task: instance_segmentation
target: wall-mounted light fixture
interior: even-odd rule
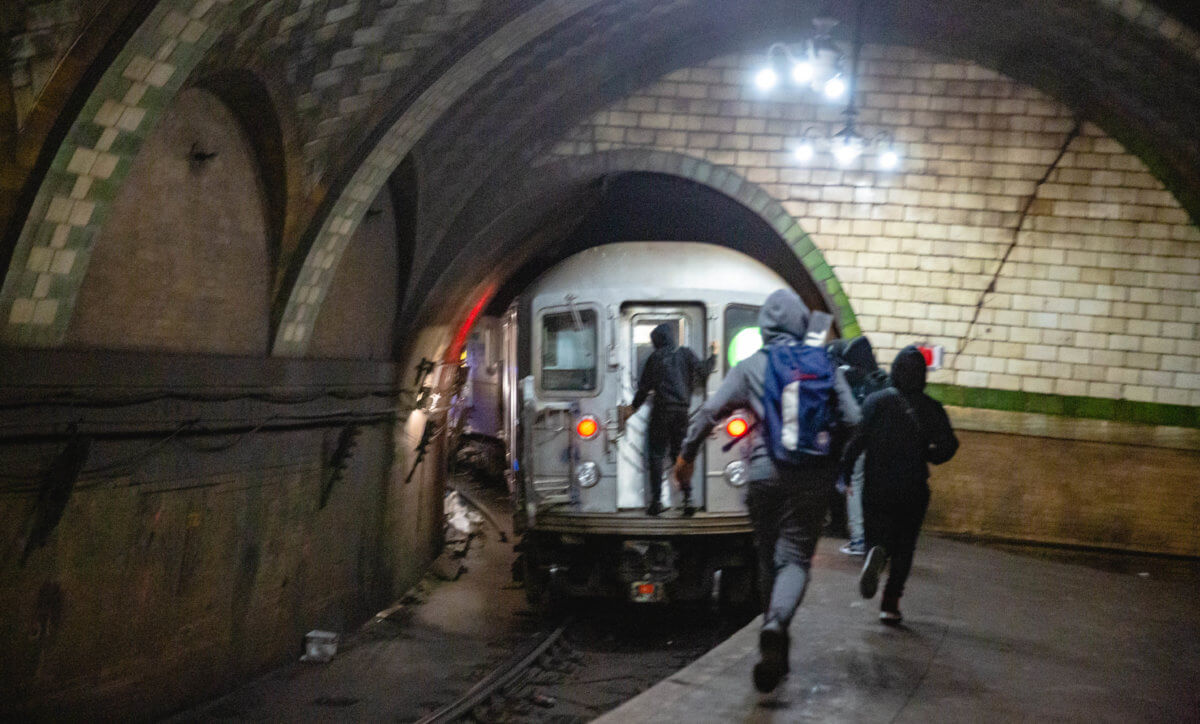
[[[194,170],[198,170],[209,161],[218,155],[216,151],[206,151],[198,140],[192,144],[188,153],[188,158],[189,166]]]

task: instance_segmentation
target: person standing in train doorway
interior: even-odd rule
[[[719,389],[699,410],[687,434],[674,471],[678,480],[690,479],[699,449],[715,424],[738,409],[749,409],[754,415],[747,468],[747,501],[756,544],[764,612],[759,641],[761,659],[754,667],[753,680],[758,691],[772,692],[789,669],[789,626],[807,588],[811,562],[828,507],[828,491],[838,473],[838,457],[833,440],[835,427],[851,428],[859,422],[859,410],[842,370],[832,364],[824,347],[803,345],[809,321],[809,311],[795,291],[783,289],[772,292],[759,312],[758,322],[765,346],[738,364],[726,377]]]
[[[941,464],[951,459],[958,448],[958,442],[943,406],[923,392],[926,381],[926,361],[920,350],[911,344],[900,351],[893,362],[890,375],[892,386],[868,396],[863,407],[863,424],[845,447],[843,468],[850,469],[861,454],[865,454],[863,501],[868,552],[859,579],[860,594],[867,599],[874,597],[883,567],[891,563],[882,598],[880,619],[884,624],[896,625],[902,621],[899,603],[912,565],[916,542],[930,499],[928,463]]]
[[[662,512],[661,491],[664,457],[672,461],[679,453],[688,422],[690,400],[695,387],[702,384],[716,366],[715,346],[707,360],[702,363],[690,348],[676,345],[674,326],[664,322],[653,329],[650,336],[654,350],[647,359],[640,376],[634,399],[630,405],[619,407],[621,425],[634,414],[649,397],[653,395],[645,448],[648,502],[647,515],[656,516]],[[692,516],[695,511],[691,495],[690,477],[680,485],[683,496],[683,515]]]

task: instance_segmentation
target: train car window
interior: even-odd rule
[[[725,311],[724,330],[726,365],[725,372],[728,373],[737,363],[750,356],[762,346],[761,330],[758,326],[758,315],[760,307],[747,305],[733,304],[727,306]]]
[[[572,311],[545,314],[542,321],[542,364],[541,389],[549,391],[590,391],[596,389],[597,375],[596,365],[597,331],[596,312],[591,309],[577,309]]]

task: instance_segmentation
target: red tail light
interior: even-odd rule
[[[738,438],[746,434],[749,426],[746,420],[740,417],[734,417],[727,421],[725,428],[727,434],[732,438]]]
[[[576,425],[576,431],[580,438],[585,439],[590,439],[596,436],[599,430],[599,425],[597,419],[593,416],[589,415],[581,418]]]

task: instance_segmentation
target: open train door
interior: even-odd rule
[[[635,394],[638,379],[653,348],[650,335],[654,327],[664,323],[672,325],[680,346],[687,346],[702,360],[707,356],[706,317],[704,306],[699,304],[662,302],[625,304],[621,308],[618,353],[624,355],[620,382],[622,401],[629,402]],[[618,446],[618,509],[644,509],[649,505],[646,472],[646,436],[652,398],[628,421]],[[663,462],[664,479],[661,502],[664,508],[681,505],[681,495],[670,481],[674,460]],[[703,472],[706,468],[702,449],[696,461],[696,473],[693,479],[693,505],[704,509],[706,495]],[[694,391],[689,409],[694,412],[704,401],[704,384],[699,384]]]

